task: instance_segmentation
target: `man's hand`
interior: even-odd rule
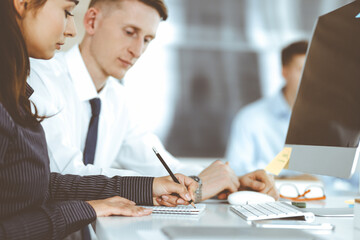
[[[239,190],[250,190],[259,192],[267,194],[271,196],[276,200],[280,199],[279,198],[279,194],[275,186],[275,184],[274,177],[269,175],[263,170],[257,170],[255,171],[247,174],[241,177],[239,177],[240,186]]]
[[[201,172],[199,175],[202,181],[202,200],[205,200],[214,196],[225,190],[231,193],[237,191],[240,185],[239,180],[234,171],[229,167],[228,163],[224,163],[219,160],[217,160]]]
[[[135,202],[129,200],[118,196],[113,196],[115,197],[107,198],[107,199],[87,201],[87,203],[91,205],[94,209],[96,213],[97,217],[104,217],[114,215],[127,216],[131,216],[136,217],[143,216],[151,214],[152,210],[153,209],[142,208],[144,207],[135,206]]]
[[[170,176],[160,177],[154,179],[153,185],[153,189],[154,205],[161,205],[168,206],[172,207],[178,205],[188,205],[190,200],[195,200],[194,192],[198,187],[198,183],[191,178],[181,174],[175,174],[175,177],[179,180],[180,184],[174,182]]]

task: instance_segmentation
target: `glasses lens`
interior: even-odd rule
[[[311,186],[306,189],[311,191],[304,196],[307,198],[316,198],[324,196],[324,191],[322,187],[318,186]]]
[[[290,185],[284,184],[280,186],[279,191],[280,194],[286,197],[290,197],[293,198],[298,197],[298,193],[297,189],[294,185]]]

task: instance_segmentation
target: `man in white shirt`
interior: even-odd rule
[[[278,194],[274,186],[273,180],[261,169],[238,178],[228,164],[216,161],[206,168],[192,164],[182,164],[166,151],[157,137],[141,129],[131,117],[125,89],[116,79],[122,79],[127,71],[143,53],[151,40],[155,38],[156,31],[161,20],[167,20],[167,10],[163,0],[152,1],[146,0],[120,0],[116,1],[104,0],[92,0],[84,18],[84,24],[86,32],[81,44],[73,47],[70,51],[57,54],[51,61],[31,60],[31,75],[29,81],[36,92],[32,98],[41,114],[52,117],[45,119],[42,124],[45,130],[51,163],[51,170],[67,174],[79,174],[84,175],[103,174],[108,176],[121,175],[149,175],[158,176],[168,174],[154,154],[152,147],[156,147],[173,171],[198,176],[193,178],[202,180],[202,186],[197,193],[198,201],[207,199],[225,191],[232,192],[243,189],[250,189],[266,193],[278,198]],[[97,141],[94,164],[83,165],[83,154],[91,113],[89,101],[94,98],[99,98],[101,103]]]

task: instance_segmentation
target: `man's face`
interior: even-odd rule
[[[129,68],[134,65],[138,58],[143,54],[151,40],[155,38],[156,31],[161,20],[159,13],[155,9],[136,0],[121,1],[120,7],[112,6],[113,9],[103,11],[97,22],[98,25],[91,40],[90,51],[95,60],[100,71],[105,75],[114,77],[118,79],[122,79]]]
[[[295,55],[293,56],[291,61],[285,66],[283,66],[282,71],[283,76],[285,79],[287,88],[292,90],[292,91],[296,92],[298,87],[302,71],[303,66],[304,66],[306,54],[300,54],[299,55]]]

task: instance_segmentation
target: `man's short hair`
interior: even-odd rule
[[[308,47],[308,42],[304,40],[302,41],[298,41],[291,44],[284,48],[283,49],[281,53],[282,66],[286,66],[287,65],[291,62],[293,57],[296,55],[305,55]]]
[[[168,17],[168,10],[164,0],[135,0],[141,2],[155,9],[159,14],[162,20],[165,21]],[[94,6],[95,4],[100,3],[112,3],[121,2],[125,0],[91,0],[90,5],[89,3],[89,8]]]

